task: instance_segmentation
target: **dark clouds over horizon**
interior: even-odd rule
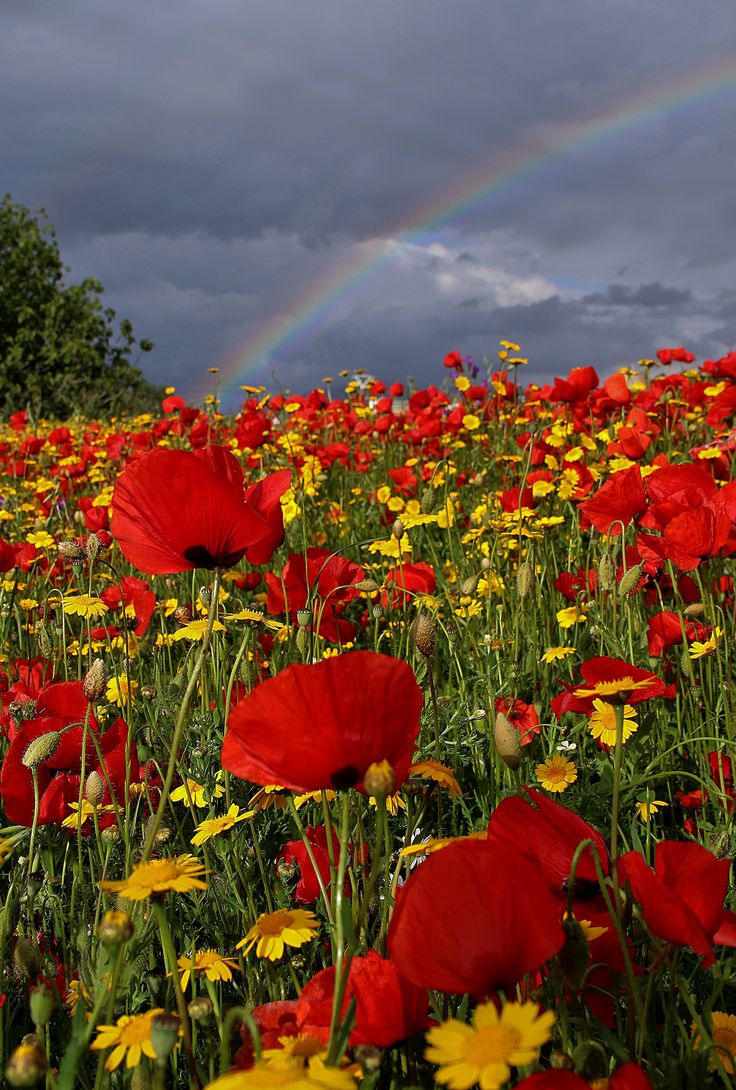
[[[562,5],[496,0],[407,0],[359,5],[350,0],[183,0],[110,6],[95,0],[5,0],[0,18],[2,189],[31,208],[46,207],[73,278],[96,275],[106,287],[106,301],[157,346],[142,363],[149,377],[187,393],[203,392],[207,366],[238,361],[238,349],[341,269],[356,269],[363,254],[393,238],[386,258],[348,291],[326,296],[316,321],[281,343],[247,376],[304,390],[342,367],[361,367],[385,379],[439,380],[445,351],[494,357],[499,338],[517,339],[530,359],[528,378],[540,379],[592,362],[603,372],[681,342],[703,357],[721,354],[736,345],[733,225],[736,219],[736,13],[731,0],[711,0],[706,10],[683,0],[571,0]],[[555,135],[662,95],[723,73],[722,87],[580,146],[560,155],[428,231],[409,232],[424,209],[485,169],[566,138]]]

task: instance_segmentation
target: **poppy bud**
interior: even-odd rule
[[[621,597],[625,597],[635,589],[641,577],[643,570],[643,563],[640,563],[627,570],[619,582],[618,589]]]
[[[178,606],[174,612],[174,618],[179,624],[186,625],[192,620],[192,614],[190,608],[185,605],[181,606]]]
[[[21,759],[21,763],[28,769],[33,769],[52,756],[60,743],[61,735],[59,731],[50,731],[33,740],[29,745]]]
[[[512,770],[518,769],[521,762],[521,750],[518,733],[504,714],[500,712],[496,715],[493,734],[496,750],[506,766]]]
[[[431,513],[434,503],[434,492],[431,490],[426,490],[422,495],[420,503],[420,509],[423,514],[427,514]]]
[[[47,982],[42,980],[38,985],[32,988],[30,992],[29,1003],[31,1018],[36,1029],[46,1026],[51,1019],[56,1003],[56,997],[54,989]]]
[[[46,1069],[46,1057],[37,1044],[34,1035],[29,1034],[19,1046],[11,1054],[5,1073],[7,1081],[11,1086],[18,1087],[33,1086],[40,1080]]]
[[[39,651],[42,657],[47,658],[51,657],[53,650],[53,643],[50,637],[48,630],[42,622],[38,629],[38,643]]]
[[[574,1070],[575,1065],[573,1059],[566,1053],[559,1049],[555,1049],[550,1055],[550,1065],[553,1070]]]
[[[307,631],[305,627],[299,627],[296,634],[296,643],[299,654],[304,655],[305,651],[307,647],[308,637]]]
[[[534,573],[531,564],[527,561],[523,561],[519,566],[517,570],[517,589],[520,598],[524,598],[532,591],[534,584]]]
[[[375,620],[377,620],[384,615],[384,608],[379,601],[372,606],[372,615]]]
[[[480,576],[477,574],[466,578],[461,585],[460,589],[462,596],[469,596],[475,593],[477,588]]]
[[[189,1002],[187,1010],[190,1018],[194,1021],[202,1021],[212,1015],[214,1009],[211,999],[206,996],[199,996]]]
[[[483,556],[481,560],[481,567],[484,572],[490,571],[491,566],[491,562],[489,557]]]
[[[684,615],[690,618],[702,616],[705,611],[705,605],[701,602],[695,602],[686,606],[683,611]]]
[[[430,658],[434,652],[436,645],[437,626],[433,618],[428,613],[419,613],[413,622],[410,629],[410,637],[415,647],[424,658]]]
[[[40,963],[37,951],[27,940],[20,938],[15,943],[13,955],[13,961],[14,967],[17,973],[30,979],[37,977],[40,971]]]
[[[365,593],[373,594],[380,589],[378,584],[373,579],[365,579],[353,584],[355,589]]]
[[[98,771],[94,770],[88,774],[85,784],[84,796],[89,803],[94,807],[98,806],[101,802],[104,795],[105,785],[102,777]]]
[[[157,1058],[156,1062],[160,1066],[165,1063],[174,1047],[179,1033],[180,1021],[175,1014],[165,1011],[154,1016],[151,1021],[151,1043]]]
[[[157,694],[156,686],[149,684],[147,684],[142,686],[139,692],[140,697],[147,701],[153,701]]]
[[[392,528],[392,535],[396,538],[397,542],[401,540],[405,533],[405,528],[403,523],[401,519],[397,518],[394,522]]]
[[[110,843],[117,841],[119,839],[120,833],[117,825],[111,825],[101,831],[101,838],[103,842]]]
[[[87,538],[85,548],[87,558],[92,563],[94,562],[99,554],[101,547],[101,542],[98,536],[94,533],[90,533]]]
[[[101,698],[105,692],[108,678],[103,659],[97,658],[93,662],[85,674],[82,685],[84,697],[88,702],[93,703]]]
[[[133,934],[134,928],[131,918],[126,911],[110,910],[105,913],[98,925],[96,931],[97,936],[102,944],[107,947],[116,947],[129,940]]]
[[[377,798],[385,798],[393,792],[396,786],[396,777],[393,769],[388,761],[384,759],[380,762],[374,762],[370,764],[364,775],[363,784],[364,789],[368,795]]]
[[[615,564],[610,553],[606,552],[602,557],[599,563],[598,572],[599,583],[604,590],[611,590],[615,584],[616,572]]]

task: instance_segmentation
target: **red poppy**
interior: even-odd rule
[[[593,1085],[581,1076],[570,1071],[561,1069],[536,1073],[529,1076],[518,1083],[517,1090],[590,1090]],[[641,1067],[630,1061],[617,1070],[607,1083],[609,1090],[651,1090],[651,1083]]]
[[[46,687],[39,697],[34,718],[24,721],[20,727],[10,732],[11,743],[0,773],[0,791],[8,820],[13,823],[28,826],[32,825],[34,810],[34,791],[32,770],[23,762],[30,744],[46,735],[52,738],[58,731],[57,744],[37,766],[39,797],[39,825],[58,824],[71,813],[70,804],[78,802],[80,792],[84,721],[88,706],[80,682],[62,682]],[[135,743],[129,740],[128,726],[118,718],[98,740],[104,768],[90,734],[97,729],[95,720],[90,716],[84,762],[86,778],[93,770],[99,773],[105,785],[101,805],[111,803],[108,779],[112,785],[118,802],[122,801],[127,768],[132,781],[139,775]]]
[[[559,951],[565,938],[560,923],[560,905],[536,867],[515,849],[479,840],[462,840],[434,853],[413,871],[397,900],[388,935],[388,952],[400,971],[419,987],[484,996],[503,988],[509,994],[525,973],[537,968]],[[517,842],[523,839],[517,829]]]
[[[337,556],[320,547],[309,547],[306,554],[290,554],[280,577],[267,571],[265,576],[268,589],[267,610],[273,615],[287,613],[295,621],[297,612],[309,603],[313,614],[313,628],[323,637],[335,642],[350,640],[355,632],[355,626],[340,616],[345,604],[359,595],[353,584],[365,579],[365,573],[360,566],[344,557]]]
[[[279,497],[289,485],[289,471],[282,471],[253,486],[244,495],[242,468],[230,451],[223,447],[211,446],[192,451],[156,449],[129,463],[116,482],[113,498],[112,531],[128,560],[142,571],[152,574],[167,574],[201,567],[209,569],[230,567],[245,555],[253,563],[264,563],[283,538],[283,525]]]
[[[298,880],[293,892],[293,897],[296,902],[302,904],[313,904],[319,897],[321,892],[318,877],[303,839],[287,841],[277,857],[277,872],[282,873],[285,868],[290,875],[294,867],[298,868]],[[305,835],[313,856],[323,885],[328,890],[331,882],[331,866],[325,826],[306,826]],[[340,848],[338,837],[332,829],[332,858],[337,860]],[[351,887],[346,880],[344,892],[349,896]]]
[[[525,789],[528,797],[512,796],[501,801],[492,814],[488,827],[488,842],[515,849],[533,864],[536,872],[546,881],[551,890],[561,892],[567,888],[573,858],[580,844],[589,839],[595,845],[603,876],[609,873],[608,851],[603,837],[591,826],[571,810],[536,790]],[[586,847],[579,857],[575,874],[576,892],[598,891],[599,887],[592,847]]]
[[[593,710],[593,701],[597,698],[611,704],[626,703],[633,705],[658,696],[668,696],[669,692],[663,681],[655,675],[622,660],[606,656],[585,660],[580,667],[583,682],[564,685],[566,689],[549,703],[557,719],[567,712],[590,714]]]
[[[443,366],[446,368],[461,371],[463,367],[463,358],[457,350],[454,350],[446,354],[443,361]]]
[[[281,1038],[296,1036],[299,1032],[296,1021],[297,1002],[292,1000],[270,1002],[254,1008],[250,1012],[258,1030],[262,1049],[273,1049],[282,1047]],[[249,1069],[254,1065],[255,1057],[252,1038],[247,1024],[243,1023],[240,1030],[241,1046],[233,1057],[233,1064],[240,1069]]]
[[[645,510],[647,502],[639,466],[635,465],[609,477],[593,496],[587,499],[579,505],[582,528],[593,525],[599,532],[617,536],[638,515]]]
[[[697,843],[663,841],[657,847],[653,871],[638,852],[632,850],[619,859],[619,878],[629,884],[634,898],[640,906],[644,920],[652,933],[670,943],[680,946],[688,946],[702,956],[704,969],[715,963],[712,945],[736,946],[736,913],[725,910],[723,904],[729,883],[730,859],[721,860]]]
[[[520,734],[520,744],[524,746],[530,744],[541,731],[539,717],[536,709],[533,704],[528,704],[517,698],[508,699],[504,697],[494,699],[494,710],[496,714],[502,713]]]
[[[364,955],[351,958],[342,1011],[343,1016],[351,1001],[356,999],[355,1022],[348,1041],[351,1046],[367,1044],[386,1049],[427,1027],[429,998],[426,988],[418,987],[402,976],[394,962],[383,958],[374,950],[370,950]],[[323,1041],[328,1040],[334,995],[335,967],[331,966],[316,974],[304,987],[298,999],[296,1020],[299,1033],[312,1035]]]
[[[312,665],[294,664],[257,687],[253,693],[232,708],[222,750],[223,768],[245,779],[263,785],[278,784],[291,790],[304,791],[361,786],[366,771],[371,764],[389,761],[399,787],[407,777],[418,732],[424,698],[409,665],[396,659],[365,650],[327,659]]]

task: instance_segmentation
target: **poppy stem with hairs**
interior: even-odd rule
[[[142,864],[149,860],[166,808],[175,772],[179,748],[190,701],[203,666],[208,650],[215,620],[217,616],[221,578],[221,570],[215,567],[207,625],[199,652],[190,676],[179,711],[171,743],[170,757],[158,807],[151,821],[141,859]]]
[[[625,706],[621,700],[615,704],[616,736],[614,756],[614,769],[611,814],[610,849],[614,880],[616,886],[616,868],[618,853],[618,832],[620,797],[620,786],[622,762]]]
[[[345,789],[342,798],[340,841],[340,852],[334,892],[334,912],[336,936],[335,941],[335,970],[333,1003],[331,1017],[327,1065],[335,1065],[339,1062],[338,1050],[341,1015],[352,951],[346,952],[343,901],[344,903],[344,887],[349,851],[350,791]]]
[[[184,1048],[189,1078],[190,1090],[200,1090],[201,1084],[192,1045],[191,1027],[186,1002],[182,991],[176,953],[168,923],[165,907],[160,899],[153,897],[151,903],[159,930],[165,962],[173,984],[178,1014],[183,1035]]]

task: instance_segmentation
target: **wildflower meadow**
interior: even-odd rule
[[[453,350],[431,386],[419,390],[344,371],[305,396],[246,386],[238,413],[220,412],[216,381],[203,407],[188,405],[170,388],[157,415],[48,422],[20,409],[0,422],[0,884],[0,1067],[9,1086],[334,1090],[412,1088],[561,1090],[736,1087],[736,911],[731,864],[734,848],[736,457],[736,354],[700,362],[683,348],[668,348],[604,379],[587,366],[542,386],[526,385],[520,345],[502,341],[496,358],[479,365]]]

